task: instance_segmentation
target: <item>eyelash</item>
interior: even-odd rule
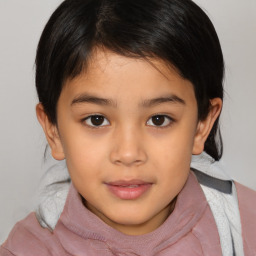
[[[151,126],[155,128],[161,129],[169,127],[175,120],[169,116],[168,115],[160,114],[155,114],[148,119],[146,123],[149,126]],[[109,125],[110,123],[107,118],[100,114],[95,114],[93,115],[87,116],[86,118],[82,119],[82,123],[83,123],[90,128],[94,129],[98,129]],[[164,123],[168,122],[168,124],[162,125],[150,125],[148,124],[152,118],[156,117],[164,118]],[[108,124],[103,125],[102,124],[97,125],[99,126],[93,124],[91,119],[94,117],[97,117],[101,119],[101,122],[103,118],[103,124],[107,120]],[[90,124],[89,124],[85,122],[89,120],[90,120]]]
[[[153,127],[158,129],[162,129],[166,128],[170,126],[174,123],[175,120],[169,116],[168,115],[160,114],[156,114],[152,116],[148,119],[147,124],[148,124],[151,119],[155,117],[159,117],[164,118],[164,122],[165,124],[167,120],[168,124],[162,125],[150,125],[148,126],[153,126]]]
[[[93,114],[95,115],[91,115],[83,119],[82,120],[83,123],[85,123],[85,125],[93,129],[95,129],[96,127],[96,129],[109,125],[110,123],[104,116],[100,114]],[[103,125],[102,126],[102,124],[97,126],[98,125],[93,125],[91,120],[90,123],[92,124],[87,124],[86,121],[90,120],[94,117],[104,118],[104,119],[103,123],[104,124],[105,121],[107,120],[108,124],[106,125],[107,124]]]

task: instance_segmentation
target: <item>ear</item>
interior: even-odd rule
[[[194,139],[194,143],[193,147],[192,154],[197,155],[201,154],[203,152],[204,148],[205,141],[206,141],[216,120],[220,114],[222,107],[222,100],[219,98],[215,98],[210,100],[210,108],[209,112],[207,116],[204,120],[199,121],[197,128],[196,134]]]
[[[37,118],[43,129],[47,140],[49,145],[51,149],[52,156],[57,160],[61,160],[65,159],[65,157],[62,145],[58,131],[57,126],[51,123],[47,115],[44,110],[43,106],[40,102],[38,105],[37,103],[36,110]]]

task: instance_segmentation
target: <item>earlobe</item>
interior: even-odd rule
[[[217,118],[219,117],[222,107],[222,100],[219,98],[215,98],[210,100],[211,105],[210,108],[209,112],[207,116],[204,120],[199,121],[197,128],[196,134],[194,139],[194,143],[193,147],[192,154],[197,155],[201,154],[203,152],[204,148],[205,141],[206,141]]]
[[[52,156],[57,160],[61,160],[65,159],[65,157],[62,145],[58,131],[56,125],[52,124],[49,119],[47,115],[44,110],[44,108],[40,102],[36,107],[36,112],[37,118],[43,129],[47,140],[49,145],[51,149]]]

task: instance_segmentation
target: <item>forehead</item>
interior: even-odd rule
[[[193,86],[191,82],[181,77],[176,70],[162,60],[156,59],[134,58],[122,56],[106,50],[95,50],[83,72],[75,78],[66,82],[64,86],[62,94],[64,93],[71,97],[76,97],[83,92],[87,92],[92,94],[101,96],[103,95],[108,98],[114,98],[115,101],[121,100],[125,97],[131,97],[135,100],[140,98],[140,100],[164,96],[162,95],[173,94],[180,98],[184,98],[186,101],[190,99],[193,100],[195,99]]]

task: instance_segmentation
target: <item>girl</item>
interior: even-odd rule
[[[58,160],[65,160],[72,182],[64,206],[58,211],[47,211],[47,205],[41,204],[38,211],[17,224],[0,250],[0,255],[179,255],[255,255],[256,213],[252,206],[255,201],[256,193],[234,182],[218,170],[218,162],[222,154],[222,144],[218,126],[219,115],[222,108],[224,62],[218,38],[212,24],[204,12],[190,0],[65,0],[52,15],[44,30],[39,43],[36,60],[36,84],[39,100],[36,110],[38,119],[43,128],[54,158]],[[198,156],[190,168],[192,155]]]

